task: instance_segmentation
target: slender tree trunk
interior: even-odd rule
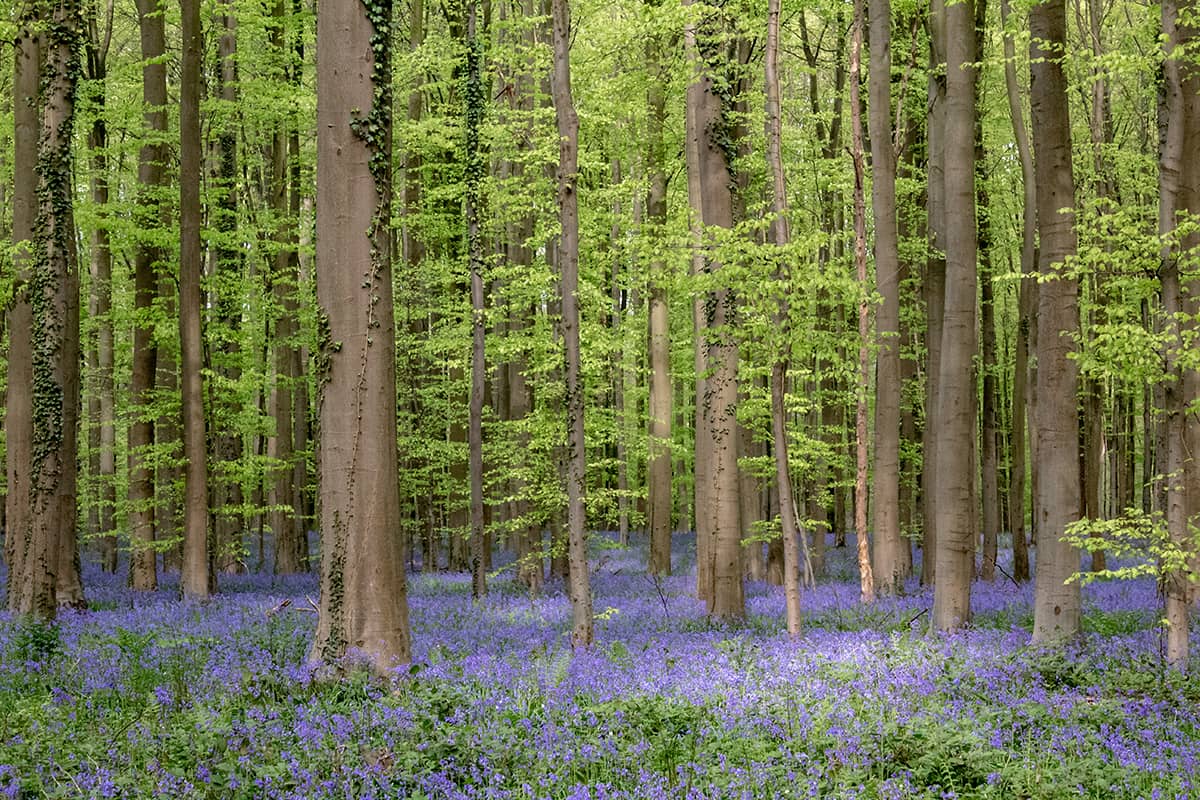
[[[973,496],[976,386],[974,364],[976,352],[977,233],[975,222],[975,170],[974,135],[975,102],[974,3],[964,2],[944,6],[947,68],[944,126],[944,197],[947,213],[945,221],[946,287],[936,416],[928,422],[940,432],[936,458],[936,581],[932,623],[936,630],[954,630],[970,622],[970,589],[974,571],[975,511]]]
[[[155,539],[155,497],[154,476],[150,461],[150,449],[154,443],[154,423],[151,407],[157,369],[157,355],[151,311],[157,291],[156,265],[164,255],[151,236],[147,235],[139,241],[134,260],[134,327],[130,393],[132,409],[128,433],[128,458],[131,555],[131,585],[136,590],[148,591],[157,588],[157,557],[151,546]],[[165,185],[166,146],[161,139],[167,131],[167,106],[164,19],[155,0],[137,0],[141,44],[144,118],[143,129],[144,142],[139,151],[138,178],[139,226],[148,233],[164,224],[162,202],[155,192]]]
[[[104,115],[105,95],[102,89],[96,98],[97,108],[88,139],[92,171],[92,199],[100,216],[91,240],[91,290],[94,301],[92,314],[96,322],[95,368],[96,372],[93,427],[96,433],[97,494],[94,500],[98,506],[96,534],[100,537],[101,568],[106,572],[115,573],[117,566],[117,543],[115,519],[116,495],[114,387],[114,344],[111,314],[112,286],[112,256],[108,226],[109,183],[108,178],[108,133]],[[106,63],[111,32],[112,6],[110,2],[106,24],[101,29],[95,7],[91,8],[88,22],[89,34],[86,50],[88,79],[103,87],[107,74]]]
[[[772,438],[776,466],[775,475],[779,500],[783,551],[783,582],[785,590],[785,615],[788,634],[795,638],[801,633],[801,609],[799,585],[799,549],[801,532],[795,523],[798,517],[793,498],[788,456],[787,414],[785,400],[789,349],[787,293],[783,290],[776,316],[776,326],[780,331],[780,341],[776,346],[784,349],[776,353],[770,378]],[[782,158],[782,118],[778,61],[781,0],[769,0],[764,74],[765,78],[765,126],[768,166],[771,177],[771,237],[777,247],[785,247],[790,241],[786,181]],[[787,286],[786,259],[781,259],[777,277]]]
[[[206,598],[212,590],[208,549],[208,492],[207,455],[201,372],[203,358],[201,277],[202,273],[200,176],[201,159],[200,101],[203,48],[199,0],[180,0],[183,46],[180,98],[180,213],[179,326],[181,349],[181,387],[185,470],[184,544],[181,585],[185,597]]]
[[[980,281],[980,316],[982,383],[980,463],[981,467],[982,557],[979,575],[983,580],[991,581],[995,578],[1002,511],[999,485],[1001,440],[998,412],[998,371],[991,241],[990,208],[984,169],[985,157],[980,86],[976,81],[974,103],[976,111],[973,129],[973,144],[976,171],[975,190],[978,213],[976,238]],[[976,0],[974,26],[976,59],[982,61],[986,56],[986,36],[987,0]]]
[[[874,214],[876,288],[883,301],[876,313],[876,375],[874,479],[874,576],[881,594],[893,594],[905,578],[900,550],[903,543],[899,516],[900,440],[900,320],[899,247],[896,205],[896,154],[891,111],[891,5],[889,0],[869,0],[870,46],[869,97],[869,124],[872,173],[872,207]]]
[[[1079,433],[1077,410],[1078,366],[1070,356],[1074,350],[1073,337],[1079,330],[1078,281],[1061,273],[1063,261],[1075,254],[1074,187],[1066,82],[1061,61],[1065,49],[1066,29],[1064,0],[1044,0],[1030,9],[1031,108],[1039,234],[1041,248],[1039,270],[1044,282],[1039,286],[1037,362],[1038,425],[1037,429],[1039,468],[1035,493],[1039,496],[1033,642],[1046,643],[1077,636],[1081,629],[1081,600],[1078,582],[1065,583],[1079,568],[1078,549],[1061,541],[1066,526],[1078,519],[1080,510]]]
[[[578,120],[572,97],[569,56],[570,20],[568,0],[551,0],[553,32],[553,94],[559,138],[558,199],[561,230],[559,248],[563,329],[566,364],[567,470],[569,581],[569,592],[572,608],[572,647],[588,648],[593,638],[592,602],[587,557],[587,538],[584,502],[585,478],[584,394],[580,355],[580,319],[578,289],[579,247],[577,189]]]
[[[856,472],[854,503],[857,556],[860,573],[860,601],[871,604],[875,598],[875,584],[871,563],[867,531],[868,503],[867,475],[868,463],[867,425],[869,377],[869,294],[867,288],[867,253],[864,184],[864,154],[862,108],[860,94],[861,54],[863,41],[864,17],[863,0],[855,0],[850,55],[850,98],[852,121],[852,153],[854,172],[854,219],[855,247],[854,258],[861,297],[858,306],[858,331],[860,344],[858,354],[858,384],[856,392],[855,456]]]
[[[472,313],[472,345],[468,443],[470,488],[470,528],[472,596],[477,599],[487,595],[484,522],[482,426],[485,374],[485,304],[483,278],[483,253],[478,218],[480,198],[479,186],[486,168],[480,148],[479,131],[485,99],[480,72],[480,46],[477,36],[477,0],[468,0],[466,26],[466,173],[465,214]]]
[[[402,551],[396,531],[400,523],[397,459],[395,352],[391,270],[391,2],[380,0],[368,7],[354,0],[331,0],[320,5],[317,15],[317,257],[319,429],[320,529],[322,540],[321,603],[311,660],[329,663],[342,659],[352,647],[383,674],[410,660],[410,632]]]
[[[648,313],[649,431],[647,477],[649,516],[649,572],[655,575],[670,575],[671,569],[672,480],[671,453],[673,403],[671,379],[669,309],[667,293],[668,269],[664,259],[657,255],[650,262],[650,289]],[[648,95],[650,132],[647,153],[647,179],[649,183],[646,205],[646,221],[649,234],[656,239],[661,239],[667,219],[667,177],[668,159],[664,134],[666,114],[666,97],[662,61],[664,45],[656,36],[647,44],[647,59],[652,77]]]
[[[712,599],[712,557],[713,521],[710,516],[711,471],[713,458],[711,433],[708,428],[703,399],[708,396],[707,374],[708,370],[705,325],[705,305],[703,297],[695,295],[692,305],[693,353],[695,374],[693,500],[692,504],[695,531],[698,598],[706,602]],[[701,175],[702,121],[699,117],[704,100],[704,87],[698,75],[702,69],[694,24],[685,27],[685,45],[693,72],[687,88],[686,107],[686,154],[691,237],[690,275],[694,277],[706,272],[703,248],[704,198]]]
[[[8,567],[7,588],[8,610],[15,612],[35,612],[51,618],[56,611],[47,544],[32,539],[33,456],[33,306],[31,300],[34,263],[33,242],[38,204],[36,167],[40,125],[38,104],[41,42],[31,15],[23,18],[14,43],[13,111],[14,127],[12,221],[14,295],[7,313],[9,340],[5,429],[7,473],[5,559]]]
[[[923,534],[921,583],[935,586],[937,576],[938,526],[937,511],[940,443],[944,436],[939,413],[943,328],[946,285],[945,225],[946,207],[945,168],[946,124],[946,28],[944,0],[930,0],[930,66],[928,84],[927,183],[927,224],[930,252],[926,265],[923,287],[926,310],[926,346],[925,421],[922,446],[923,456],[921,478],[922,526]]]
[[[1030,577],[1025,521],[1026,450],[1025,443],[1026,420],[1033,420],[1032,410],[1028,408],[1028,368],[1031,339],[1036,322],[1037,284],[1033,276],[1038,266],[1035,240],[1037,217],[1036,187],[1032,153],[1025,124],[1016,71],[1014,42],[1008,26],[1009,0],[1001,0],[1000,5],[1002,27],[1006,32],[1003,39],[1006,94],[1015,141],[1021,167],[1023,191],[1021,270],[1022,279],[1018,291],[1018,321],[1012,395],[1012,458],[1009,488],[1009,528],[1012,533],[1014,558],[1014,579],[1020,582],[1028,581]]]

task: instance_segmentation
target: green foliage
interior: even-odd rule
[[[1063,539],[1085,551],[1105,553],[1122,565],[1102,570],[1076,573],[1072,578],[1086,584],[1095,580],[1128,579],[1150,576],[1160,579],[1187,570],[1190,563],[1200,551],[1200,530],[1192,524],[1184,538],[1170,535],[1161,512],[1146,513],[1132,507],[1118,517],[1111,519],[1082,519],[1068,526]]]

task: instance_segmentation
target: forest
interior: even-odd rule
[[[1200,687],[1191,650],[1200,568],[1200,10],[1191,0],[407,0],[0,0],[0,273],[4,488],[0,628],[0,796],[15,798],[517,798],[1190,798],[1200,796]]]

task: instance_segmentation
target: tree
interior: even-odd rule
[[[1040,461],[1035,490],[1038,497],[1038,512],[1033,641],[1046,644],[1075,636],[1081,631],[1081,598],[1078,582],[1066,582],[1079,568],[1079,550],[1062,540],[1066,527],[1080,517],[1079,430],[1077,411],[1078,367],[1073,357],[1073,337],[1079,328],[1078,282],[1065,268],[1065,262],[1075,254],[1074,204],[1075,188],[1071,157],[1070,121],[1062,59],[1066,51],[1066,25],[1064,0],[1043,0],[1030,8],[1031,113],[1039,241],[1040,239],[1037,362],[1037,451]]]
[[[796,522],[798,515],[792,495],[792,484],[788,458],[787,414],[785,404],[788,358],[780,353],[773,362],[770,380],[772,436],[776,465],[776,484],[779,500],[784,556],[784,577],[786,627],[790,636],[798,636],[801,628],[799,543],[801,534]],[[778,66],[780,0],[769,0],[764,75],[766,102],[765,115],[768,165],[771,176],[771,234],[776,246],[784,249],[790,240],[786,183],[782,157],[782,119]],[[781,351],[790,346],[787,323],[788,311],[785,282],[781,288],[780,306],[775,318],[784,340]],[[786,257],[781,257],[781,263],[786,263]]]
[[[468,439],[470,492],[470,531],[472,595],[477,599],[487,594],[486,573],[483,484],[484,477],[482,428],[485,381],[485,305],[483,275],[483,245],[479,228],[480,181],[484,178],[485,166],[479,138],[483,112],[484,94],[480,71],[481,51],[477,33],[477,0],[468,0],[466,27],[466,142],[465,147],[466,169],[465,213],[472,319],[471,377]]]
[[[10,470],[29,477],[8,489],[23,488],[27,497],[18,507],[19,516],[9,519],[9,537],[16,540],[10,552],[9,607],[15,613],[53,620],[58,605],[83,606],[76,537],[77,430],[79,398],[79,282],[73,210],[72,139],[82,31],[81,9],[75,0],[59,0],[36,7],[37,18],[26,18],[42,30],[38,43],[30,48],[33,37],[28,27],[18,40],[16,70],[17,101],[40,96],[40,119],[36,149],[36,214],[32,228],[31,268],[28,273],[30,366],[17,366],[18,375],[28,368],[30,413],[28,430],[30,447],[10,453]],[[21,110],[17,130],[18,140],[30,132],[26,124],[33,121]],[[31,72],[36,77],[39,51],[41,58],[40,95],[32,94]],[[24,217],[13,229],[18,237],[26,224]],[[22,141],[15,146],[28,153]]]
[[[32,540],[33,392],[33,309],[32,305],[33,243],[38,202],[36,170],[39,128],[39,84],[41,43],[34,27],[33,6],[27,7],[13,47],[14,59],[13,110],[14,125],[13,194],[12,240],[14,244],[13,269],[17,283],[7,317],[9,341],[5,428],[7,476],[5,558],[8,568],[8,608],[15,612],[37,613],[49,617],[55,612],[47,543]]]
[[[869,7],[870,33],[869,122],[872,171],[872,207],[874,214],[876,288],[883,301],[876,314],[876,338],[878,345],[876,376],[874,479],[874,577],[882,594],[892,594],[905,579],[900,548],[905,545],[900,528],[900,325],[899,240],[896,206],[896,157],[891,108],[891,5],[889,0],[871,0]]]
[[[871,604],[875,598],[875,581],[872,571],[867,530],[868,504],[868,442],[867,408],[869,384],[869,298],[867,290],[867,271],[864,149],[861,99],[860,94],[861,57],[864,31],[864,15],[863,0],[855,0],[850,53],[850,96],[852,123],[852,154],[854,174],[854,264],[860,291],[858,306],[858,328],[859,340],[854,441],[856,470],[854,502],[857,557],[860,573],[860,601]]]
[[[975,217],[975,180],[974,137],[975,97],[974,2],[959,2],[944,6],[947,68],[943,140],[944,144],[945,254],[945,294],[941,354],[939,367],[937,415],[926,422],[940,429],[936,461],[936,581],[932,622],[937,630],[953,630],[970,622],[970,587],[974,571],[975,534],[973,493],[976,383],[973,365],[976,352],[977,235]]]
[[[157,587],[157,557],[153,547],[155,536],[154,476],[150,461],[150,449],[154,442],[154,423],[152,397],[156,375],[156,354],[152,308],[157,291],[156,265],[163,259],[163,253],[152,236],[145,234],[139,240],[134,259],[135,313],[130,391],[132,407],[128,436],[128,469],[131,549],[131,584],[135,590],[150,591]],[[167,101],[165,51],[165,22],[156,0],[137,0],[142,60],[144,136],[138,159],[138,220],[143,231],[151,231],[162,225],[165,212],[161,191],[166,188],[166,158]]]
[[[400,504],[397,471],[395,360],[391,272],[391,0],[332,0],[321,4],[317,16],[317,263],[320,517],[322,556],[320,615],[310,659],[327,663],[343,658],[350,649],[367,659],[378,673],[410,661],[410,634],[404,570],[399,536]]]
[[[673,404],[670,368],[670,324],[667,291],[667,267],[657,251],[650,264],[650,286],[648,310],[649,428],[648,498],[650,551],[648,568],[653,575],[671,574],[672,482],[671,451]],[[647,147],[647,176],[649,184],[646,203],[646,220],[652,236],[660,240],[667,221],[668,162],[664,134],[666,114],[665,70],[662,66],[664,46],[659,37],[652,37],[647,43],[647,62],[651,77],[648,95],[650,132]]]
[[[200,195],[201,145],[200,107],[203,44],[200,17],[200,0],[180,0],[183,44],[180,98],[180,255],[179,278],[179,331],[181,346],[181,376],[185,477],[183,562],[180,586],[185,597],[204,598],[210,594],[212,578],[208,548],[208,477],[202,377],[201,286],[203,255],[201,245],[202,212]]]
[[[1195,259],[1200,238],[1195,226],[1200,215],[1200,173],[1194,153],[1200,142],[1200,72],[1195,60],[1194,44],[1199,40],[1195,18],[1196,6],[1191,0],[1169,0],[1162,5],[1162,31],[1164,36],[1163,95],[1166,128],[1160,144],[1159,229],[1163,241],[1162,289],[1166,334],[1164,349],[1167,377],[1165,396],[1166,456],[1166,523],[1171,542],[1183,552],[1190,554],[1193,562],[1177,566],[1166,576],[1167,660],[1176,670],[1187,670],[1189,662],[1190,607],[1196,595],[1194,552],[1195,532],[1200,511],[1200,470],[1196,454],[1200,448],[1200,426],[1195,405],[1200,397],[1200,365],[1196,362],[1194,335],[1200,324],[1200,280]]]
[[[584,387],[582,382],[580,344],[578,199],[576,194],[578,177],[578,120],[572,97],[569,54],[570,20],[568,0],[551,0],[553,53],[552,89],[559,140],[559,157],[557,176],[560,231],[558,245],[558,263],[561,279],[562,326],[565,355],[565,400],[567,431],[567,527],[569,570],[568,585],[572,608],[572,647],[588,648],[593,642],[592,602],[587,559],[587,542],[584,500],[586,462],[584,420]]]

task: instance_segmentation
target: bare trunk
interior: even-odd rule
[[[208,546],[208,483],[205,426],[201,372],[203,356],[201,324],[201,278],[202,274],[200,173],[201,167],[201,135],[200,122],[201,64],[203,48],[199,0],[180,0],[183,44],[180,98],[180,219],[179,330],[181,346],[181,387],[185,470],[184,535],[181,587],[185,597],[205,599],[211,592]]]
[[[1167,341],[1164,354],[1168,372],[1164,400],[1166,443],[1165,513],[1168,533],[1174,545],[1188,555],[1186,562],[1166,575],[1167,662],[1181,672],[1189,669],[1191,608],[1195,598],[1195,555],[1191,545],[1200,507],[1200,471],[1195,454],[1200,447],[1200,425],[1193,405],[1200,394],[1200,374],[1185,356],[1190,345],[1185,344],[1195,333],[1200,306],[1200,284],[1192,261],[1200,238],[1194,230],[1179,232],[1180,223],[1200,214],[1200,169],[1193,154],[1200,143],[1200,72],[1184,53],[1190,52],[1198,36],[1194,21],[1195,5],[1191,0],[1167,0],[1161,9],[1166,59],[1163,66],[1166,128],[1160,155],[1160,195],[1159,228],[1165,242],[1162,269],[1162,291]]]
[[[945,297],[936,417],[929,418],[929,427],[939,430],[936,460],[937,486],[934,502],[937,548],[934,554],[937,575],[931,624],[937,630],[954,630],[970,623],[970,591],[974,570],[975,537],[975,511],[973,490],[976,392],[974,361],[976,353],[977,232],[975,222],[975,170],[974,135],[975,102],[974,3],[964,2],[944,6],[947,71],[943,140],[944,144],[945,256]]]
[[[581,373],[579,299],[578,295],[579,245],[577,191],[578,120],[572,97],[569,56],[570,22],[568,0],[552,0],[553,40],[553,94],[559,138],[558,199],[561,230],[559,245],[563,331],[566,362],[567,469],[569,584],[573,620],[571,641],[573,647],[588,648],[593,638],[592,602],[587,557],[587,538],[584,502],[585,478],[584,389]]]
[[[671,453],[673,402],[671,379],[669,309],[666,284],[669,278],[665,260],[658,256],[650,262],[650,290],[648,314],[649,426],[647,485],[649,513],[649,571],[655,575],[669,575],[671,571],[672,474]],[[646,223],[651,236],[661,238],[667,218],[667,156],[664,132],[666,113],[666,96],[661,75],[654,74],[648,94],[650,134],[647,152],[647,176],[649,187],[646,204]],[[661,72],[662,43],[656,38],[647,45],[647,60],[653,72]]]
[[[128,457],[131,554],[131,585],[136,590],[150,591],[157,587],[157,557],[151,546],[155,539],[155,498],[154,475],[149,463],[149,449],[154,445],[154,422],[149,410],[156,381],[157,355],[151,314],[158,283],[155,264],[162,260],[163,253],[150,236],[139,241],[134,259],[135,313],[130,393],[132,409],[128,435]],[[164,211],[156,191],[165,184],[166,146],[160,139],[167,130],[166,66],[162,59],[165,49],[165,21],[154,0],[138,0],[142,68],[145,142],[139,150],[138,181],[139,227],[149,232],[163,226]]]
[[[798,516],[793,497],[788,455],[786,391],[788,352],[776,353],[770,379],[772,440],[775,457],[775,480],[779,501],[783,557],[783,583],[785,591],[785,615],[787,631],[793,638],[801,633],[800,574],[800,537],[805,534],[799,530],[796,521]],[[778,61],[781,0],[769,0],[765,60],[765,126],[768,166],[771,178],[771,236],[776,246],[785,247],[790,241],[786,180],[782,157],[782,117]],[[776,313],[776,322],[781,334],[779,347],[789,348],[787,292],[780,292],[780,305]],[[787,286],[785,267],[781,265],[777,276]]]
[[[883,300],[876,313],[876,356],[874,486],[874,576],[881,594],[893,594],[906,577],[900,550],[903,544],[899,514],[900,442],[900,319],[899,248],[896,202],[896,143],[894,139],[891,108],[891,0],[869,0],[870,31],[869,122],[872,175],[872,207],[874,216],[876,289]]]
[[[869,371],[870,302],[867,284],[867,256],[862,105],[860,95],[864,17],[863,0],[855,0],[850,53],[850,90],[852,145],[851,151],[854,171],[854,260],[860,295],[858,306],[858,329],[859,339],[854,446],[856,473],[854,488],[854,524],[857,546],[857,558],[860,574],[860,601],[871,604],[875,598],[875,584],[871,564],[867,527],[868,509],[868,493],[867,480],[868,464],[867,423],[870,376]]]
[[[1078,281],[1060,273],[1064,261],[1075,254],[1074,189],[1066,82],[1060,58],[1065,47],[1066,29],[1064,0],[1046,0],[1030,9],[1031,104],[1039,235],[1041,247],[1039,271],[1046,281],[1039,286],[1037,363],[1038,424],[1037,430],[1039,469],[1035,490],[1039,499],[1033,642],[1048,643],[1076,636],[1081,631],[1081,600],[1078,582],[1065,583],[1079,568],[1079,550],[1061,541],[1066,526],[1078,519],[1080,510],[1079,427],[1077,412],[1078,367],[1070,355],[1075,350],[1072,337],[1079,331]]]
[[[395,361],[391,267],[391,4],[385,0],[368,7],[350,0],[322,3],[317,13],[317,150],[317,257],[319,429],[320,529],[322,540],[321,608],[310,660],[329,663],[342,659],[351,648],[369,660],[375,670],[384,673],[411,660],[405,575],[399,538],[400,504],[397,476]]]
[[[470,531],[472,596],[477,599],[487,595],[484,523],[482,429],[485,381],[485,308],[483,277],[483,245],[480,235],[478,218],[480,198],[479,185],[486,169],[480,148],[479,131],[484,105],[484,93],[480,72],[480,47],[477,37],[477,1],[469,0],[467,4],[466,31],[466,169],[465,214],[472,314],[472,344],[468,439],[470,492]]]
[[[922,285],[926,309],[926,346],[925,419],[922,447],[923,456],[921,478],[922,526],[922,585],[935,585],[937,576],[938,526],[937,511],[940,443],[944,437],[939,414],[941,369],[946,281],[945,229],[946,221],[945,153],[946,81],[946,28],[944,0],[930,0],[930,66],[928,82],[927,184],[927,223],[930,252]]]
[[[33,611],[51,618],[55,612],[51,566],[45,543],[32,540],[32,514],[34,441],[33,434],[33,319],[32,292],[34,233],[38,208],[36,167],[40,124],[38,99],[41,43],[33,28],[34,19],[24,18],[14,43],[14,78],[13,93],[14,143],[12,215],[13,272],[18,281],[6,316],[9,335],[5,429],[7,473],[5,559],[8,567],[7,588],[7,608],[12,612]]]

